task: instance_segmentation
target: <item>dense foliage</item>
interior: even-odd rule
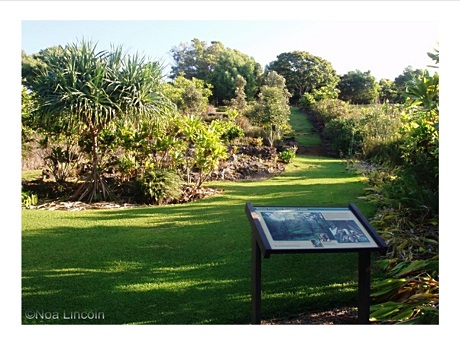
[[[196,38],[189,43],[182,43],[178,46],[172,48],[171,53],[174,63],[171,70],[171,78],[175,78],[181,75],[188,79],[196,78],[213,85],[213,92],[210,98],[211,104],[220,105],[233,98],[237,87],[237,79],[239,75],[246,81],[244,88],[245,93],[249,100],[253,100],[257,94],[258,86],[258,80],[262,72],[261,66],[252,58],[237,50],[225,47],[221,42],[214,41],[209,44]]]
[[[120,46],[110,51],[96,51],[96,44],[83,41],[76,44],[71,44],[47,54],[44,61],[45,65],[38,77],[33,89],[39,105],[34,113],[35,126],[54,133],[88,135],[92,161],[91,172],[82,188],[77,192],[80,199],[86,198],[90,201],[109,198],[110,192],[100,172],[99,147],[99,138],[101,133],[114,120],[124,118],[134,121],[144,117],[152,121],[158,121],[165,115],[165,109],[171,108],[170,101],[158,93],[161,76],[161,70],[158,63],[146,61],[144,57],[137,55],[126,55]]]
[[[364,72],[357,70],[355,71],[351,71],[341,77],[337,87],[339,90],[339,99],[346,101],[352,104],[369,104],[374,103],[378,96],[378,84],[375,79],[371,74],[370,71]]]
[[[267,67],[267,71],[275,71],[286,79],[287,90],[292,94],[291,103],[297,103],[303,97],[305,93],[310,94],[315,94],[319,92],[325,94],[336,94],[336,87],[339,79],[330,62],[322,58],[303,51],[295,51],[278,55],[276,60],[270,63]]]
[[[289,105],[289,98],[290,94],[286,87],[284,78],[275,72],[269,72],[265,79],[265,83],[261,88],[257,102],[255,102],[249,113],[250,118],[258,125],[262,127],[265,132],[270,145],[273,146],[275,140],[281,138],[283,134],[289,132],[290,128],[289,119],[291,111]]]
[[[163,94],[175,104],[179,112],[185,115],[191,115],[193,114],[198,115],[205,112],[209,102],[209,98],[212,94],[212,85],[206,84],[203,80],[192,77],[191,79],[187,79],[182,74],[169,83],[165,83],[161,84],[160,88]]]
[[[439,323],[439,313],[438,254],[439,174],[439,77],[437,73],[430,75],[428,71],[424,71],[414,80],[407,81],[405,93],[405,104],[400,106],[387,104],[362,107],[358,107],[339,100],[325,100],[315,103],[310,114],[323,138],[329,142],[334,152],[345,157],[367,161],[366,175],[370,178],[367,199],[378,204],[379,210],[373,220],[373,224],[383,236],[389,245],[389,249],[386,259],[380,262],[381,267],[388,272],[389,278],[374,284],[372,296],[374,300],[371,317],[375,320],[394,322],[417,323]],[[438,62],[438,55],[434,54],[435,61]]]

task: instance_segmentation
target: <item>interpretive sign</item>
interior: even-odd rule
[[[345,248],[378,248],[378,246],[372,237],[349,208],[318,208],[296,207],[254,207],[254,216],[258,218],[262,227],[264,234],[268,240],[270,247],[274,249],[279,248],[289,249],[290,248],[305,248],[303,249],[324,248],[336,249]]]
[[[388,248],[385,243],[354,204],[350,204],[349,207],[276,207],[254,206],[250,203],[246,203],[246,213],[251,224],[253,244],[252,255],[252,296],[253,310],[252,323],[260,323],[261,299],[261,255],[267,259],[272,254],[327,252],[347,252],[354,251],[359,253],[358,267],[359,265],[358,290],[359,297],[358,318],[360,323],[369,323],[370,291],[370,251],[384,251]]]

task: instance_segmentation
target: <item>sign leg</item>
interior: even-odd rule
[[[258,243],[253,233],[252,238],[252,271],[251,275],[252,285],[252,324],[261,324],[261,251]]]
[[[358,290],[358,294],[359,298],[358,305],[358,324],[369,324],[370,308],[370,252],[359,252],[359,267]]]

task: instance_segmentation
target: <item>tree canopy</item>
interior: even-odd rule
[[[237,86],[237,79],[238,74],[246,80],[245,91],[248,100],[252,100],[256,96],[258,89],[258,80],[262,72],[261,66],[251,57],[235,49],[227,48],[220,42],[216,41],[212,41],[210,45],[196,38],[189,43],[182,43],[178,46],[173,47],[171,50],[172,57],[175,63],[172,67],[170,77],[173,79],[181,75],[188,79],[197,78],[213,85],[213,93],[209,100],[216,104],[223,104],[224,101],[229,101],[234,97]]]
[[[340,91],[339,98],[352,104],[369,104],[374,102],[378,96],[378,84],[375,78],[371,75],[370,71],[364,72],[358,70],[351,71],[341,77],[337,86]]]
[[[212,85],[206,84],[202,80],[192,77],[192,79],[186,79],[183,75],[179,75],[172,83],[163,83],[161,86],[162,93],[172,101],[177,106],[177,110],[182,113],[187,115],[194,114],[200,114],[204,112],[208,104],[208,100],[212,93]]]
[[[277,56],[276,60],[270,63],[267,67],[267,71],[275,71],[285,78],[287,88],[292,95],[291,102],[296,102],[300,100],[305,93],[309,93],[315,90],[321,89],[325,92],[333,93],[339,80],[337,75],[330,62],[320,57],[315,56],[307,52],[301,51],[292,51],[294,52],[283,53]]]
[[[396,91],[396,96],[393,103],[398,103],[402,104],[405,103],[406,97],[405,93],[407,85],[411,82],[416,81],[423,75],[423,71],[420,69],[415,69],[411,66],[407,66],[403,71],[403,73],[398,76],[394,79],[394,83]]]

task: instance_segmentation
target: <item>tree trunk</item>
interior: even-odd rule
[[[99,170],[98,142],[98,132],[91,127],[90,126],[91,131],[92,149],[92,170],[91,174],[87,177],[82,185],[75,194],[79,201],[85,200],[90,203],[94,201],[107,200],[110,194],[110,190],[106,182],[103,178]]]

